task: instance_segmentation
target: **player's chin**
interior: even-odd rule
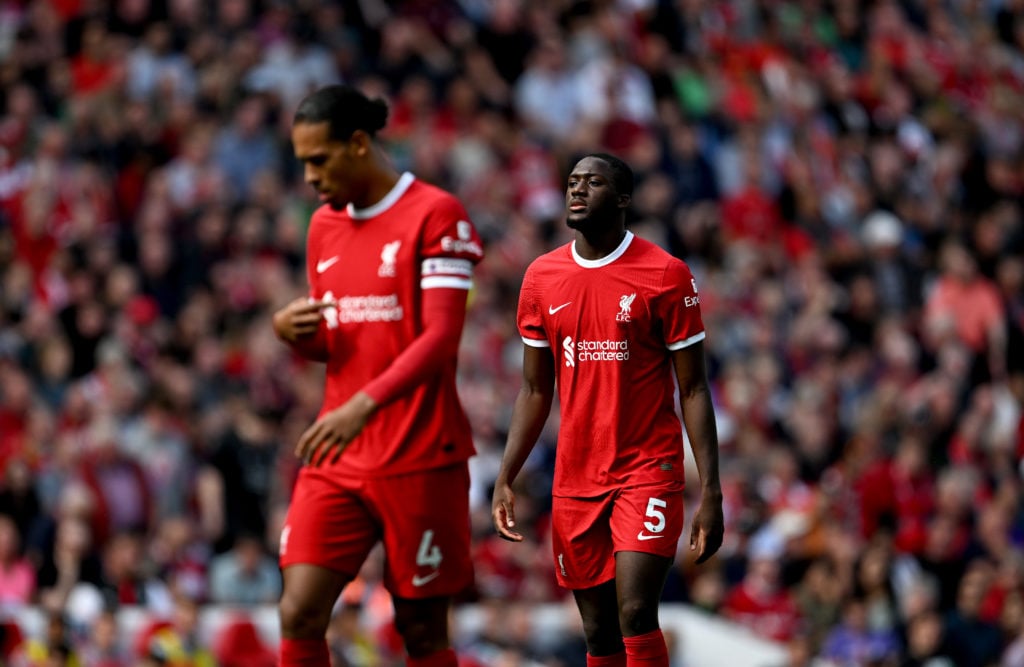
[[[585,230],[589,225],[590,217],[585,213],[570,213],[566,216],[566,223],[569,228],[576,230]]]

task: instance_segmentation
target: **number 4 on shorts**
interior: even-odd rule
[[[429,529],[424,531],[416,557],[416,565],[424,567],[430,567],[434,569],[438,569],[442,561],[442,554],[440,548],[436,545],[432,544],[434,534],[433,530]]]

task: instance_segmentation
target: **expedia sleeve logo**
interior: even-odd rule
[[[693,296],[688,296],[684,297],[684,303],[686,307],[692,307],[700,305],[700,299],[698,293],[696,281],[695,279],[691,277],[691,284],[694,292]]]
[[[471,224],[467,221],[460,220],[456,224],[457,239],[447,235],[441,238],[441,247],[444,252],[455,253],[468,253],[479,257],[483,255],[483,250],[479,242],[473,239],[472,228]]]

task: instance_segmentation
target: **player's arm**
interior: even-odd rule
[[[722,506],[722,494],[719,470],[719,450],[714,410],[706,373],[703,341],[698,341],[672,352],[672,358],[680,394],[680,404],[683,420],[691,445],[700,480],[701,490],[701,501],[694,518],[689,547],[695,552],[698,564],[713,556],[721,545],[724,533],[724,522]]]
[[[293,300],[275,312],[272,319],[273,329],[278,338],[287,344],[304,358],[312,361],[327,362],[328,352],[325,329],[321,325],[323,309],[334,304],[320,300],[311,300],[305,297],[300,297]]]
[[[514,494],[511,487],[539,437],[550,411],[554,394],[554,362],[550,347],[538,347],[527,344],[524,348],[522,385],[515,401],[503,459],[495,484],[492,506],[492,516],[495,526],[501,537],[514,541],[523,541],[523,535],[514,530]]]
[[[460,288],[432,288],[423,290],[423,329],[407,348],[380,374],[344,404],[324,416],[308,429],[299,440],[295,450],[298,457],[319,465],[333,448],[335,461],[340,457],[345,445],[358,435],[376,410],[424,383],[457,357],[460,339],[466,313],[467,290]]]

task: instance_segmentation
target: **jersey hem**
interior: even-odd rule
[[[522,340],[525,345],[536,348],[549,348],[551,347],[549,342],[545,340],[531,339],[522,336]]]

